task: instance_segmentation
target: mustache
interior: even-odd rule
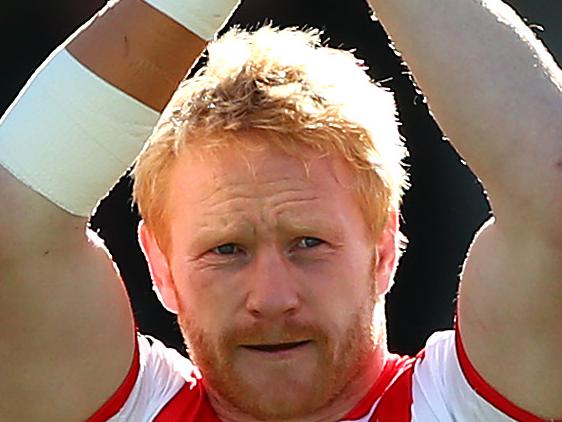
[[[251,345],[260,345],[290,343],[308,340],[327,344],[328,336],[324,330],[316,324],[303,321],[297,321],[288,319],[278,322],[272,322],[258,321],[248,325],[241,325],[233,327],[224,333],[222,337],[222,343],[228,346]]]

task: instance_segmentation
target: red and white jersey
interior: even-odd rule
[[[424,350],[416,357],[389,356],[383,371],[376,382],[355,407],[342,421],[369,422],[434,422],[502,422],[513,421],[538,422],[543,420],[517,407],[492,388],[476,371],[468,359],[459,336],[454,330],[434,333],[427,342]],[[138,346],[130,372],[119,389],[103,407],[90,418],[87,422],[116,421],[195,422],[220,422],[207,398],[200,375],[191,362],[172,349],[167,348],[159,341],[143,336],[139,336]]]

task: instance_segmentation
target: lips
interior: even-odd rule
[[[292,342],[272,344],[245,345],[241,346],[248,349],[261,352],[272,353],[288,351],[296,349],[306,345],[310,343],[310,340],[303,340],[305,341]]]

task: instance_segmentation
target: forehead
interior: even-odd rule
[[[288,184],[303,189],[310,189],[320,193],[327,190],[342,190],[349,191],[353,183],[353,175],[343,159],[305,147],[299,147],[295,154],[290,155],[276,146],[262,141],[259,137],[265,135],[248,134],[242,142],[236,142],[231,145],[217,147],[193,146],[179,156],[174,165],[170,179],[171,199],[177,194],[190,192],[190,196],[204,197],[224,187],[257,189],[256,193],[272,193]]]
[[[357,214],[358,208],[356,198],[351,188],[354,175],[342,159],[305,148],[298,149],[298,157],[286,153],[257,134],[250,134],[240,142],[227,146],[209,148],[204,145],[192,145],[178,157],[172,169],[167,190],[170,223],[175,227],[184,226],[186,230],[214,216],[224,219],[234,219],[243,211],[245,219],[251,212],[257,213],[262,210],[310,218],[328,217],[332,214],[350,212]]]

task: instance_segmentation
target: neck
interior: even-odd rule
[[[377,380],[381,373],[386,362],[386,358],[388,354],[385,342],[379,344],[364,358],[364,364],[360,366],[350,381],[337,396],[323,407],[311,414],[306,416],[299,415],[298,417],[289,419],[284,419],[283,422],[311,422],[334,421],[341,420],[347,414],[357,406]],[[211,404],[220,420],[224,422],[257,422],[259,420],[243,413],[213,392],[212,389],[207,388],[207,393]]]

